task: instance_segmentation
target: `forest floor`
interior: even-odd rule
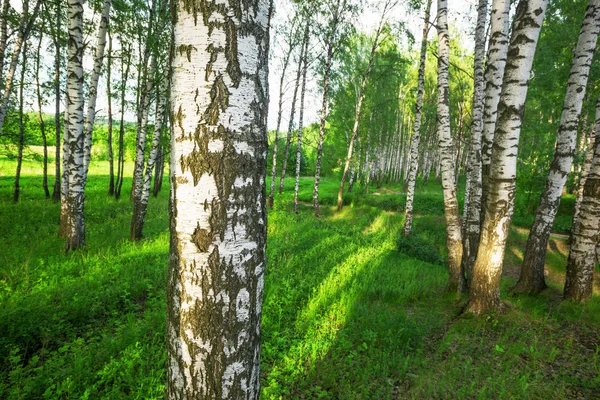
[[[530,206],[524,205],[519,193],[514,220],[507,245],[501,295],[507,306],[504,312],[479,318],[459,314],[466,298],[444,291],[447,280],[443,199],[439,183],[418,183],[415,201],[414,236],[401,239],[405,196],[398,185],[366,193],[348,193],[343,211],[335,213],[338,179],[324,179],[321,188],[322,219],[312,217],[312,178],[301,179],[300,214],[293,214],[293,180],[286,180],[286,190],[269,213],[268,258],[262,326],[262,399],[370,399],[495,398],[600,399],[600,288],[596,280],[596,295],[584,306],[560,301],[568,249],[565,236],[569,231],[573,197],[564,197],[546,259],[549,288],[538,296],[512,295],[532,218]],[[87,249],[65,254],[63,240],[57,236],[59,205],[43,198],[39,163],[30,161],[24,165],[21,202],[12,205],[14,161],[0,160],[0,399],[60,398],[163,399],[165,391],[165,295],[168,240],[167,187],[150,202],[143,241],[134,244],[127,240],[132,206],[128,200],[131,180],[126,178],[122,200],[117,202],[106,195],[108,178],[105,165],[92,164],[86,195]]]

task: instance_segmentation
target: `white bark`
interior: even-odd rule
[[[568,259],[564,296],[567,299],[575,301],[585,301],[591,298],[593,291],[593,282],[596,259],[596,248],[599,242],[598,238],[600,234],[600,136],[598,132],[600,128],[600,96],[596,108],[595,138],[593,159],[589,173],[584,185],[582,201],[580,207],[579,216],[574,222],[572,230],[571,245]]]
[[[68,145],[67,164],[67,186],[68,190],[63,200],[66,207],[65,222],[66,250],[77,249],[85,245],[84,204],[84,169],[83,158],[84,154],[83,115],[84,111],[83,84],[84,75],[82,63],[83,59],[83,0],[69,0],[67,9],[68,21],[69,40],[67,70],[67,106],[66,113],[68,120],[67,126],[68,136],[67,141]]]
[[[208,8],[196,9],[193,3],[179,0],[172,3],[174,19],[174,49],[171,97],[174,120],[171,142],[171,198],[170,202],[171,244],[168,287],[167,328],[167,398],[172,399],[259,399],[259,359],[262,294],[265,263],[266,220],[265,187],[267,141],[266,131],[268,58],[268,20],[269,2],[265,0],[244,0],[229,4],[206,2]]]
[[[546,250],[551,230],[560,202],[563,189],[572,166],[582,105],[586,90],[590,68],[600,29],[600,0],[590,0],[583,21],[577,46],[575,50],[562,112],[554,157],[539,204],[527,243],[519,282],[515,290],[521,292],[539,292],[545,288],[544,269]]]
[[[88,97],[87,113],[84,126],[84,184],[86,184],[91,154],[92,140],[92,134],[96,112],[97,90],[103,63],[105,49],[107,41],[106,38],[111,6],[111,0],[104,0],[103,9],[99,24],[97,44],[94,57],[94,65],[91,76]]]
[[[405,214],[405,220],[402,235],[406,236],[411,234],[412,227],[414,195],[415,185],[418,168],[418,153],[420,141],[420,133],[422,114],[422,106],[424,94],[425,78],[425,69],[427,49],[427,40],[429,29],[430,15],[432,0],[427,0],[422,37],[419,67],[418,72],[418,76],[417,97],[415,105],[415,119],[413,129],[412,139],[410,152],[412,160],[408,174],[408,181]]]
[[[304,105],[306,85],[306,78],[308,67],[308,54],[310,34],[309,26],[307,21],[303,43],[304,44],[304,48],[303,52],[304,56],[301,64],[303,64],[302,73],[302,77],[299,118],[299,123],[297,137],[296,169],[295,179],[294,200],[294,212],[298,214],[298,198],[300,175],[302,156],[303,134]]]
[[[509,20],[510,0],[493,0],[490,21],[490,35],[488,47],[487,61],[485,73],[485,93],[484,122],[482,136],[482,202],[485,202],[487,193],[489,172],[491,160],[492,146],[496,124],[498,104],[500,100],[500,96],[507,56],[509,41]]]
[[[467,172],[468,176],[467,192],[465,196],[464,228],[463,256],[461,270],[465,277],[466,286],[462,291],[466,291],[472,278],[472,270],[475,262],[480,236],[482,180],[481,146],[483,127],[483,113],[485,93],[484,82],[484,75],[485,37],[488,0],[479,0],[475,42],[474,61],[474,89],[472,111],[472,121],[470,147]]]
[[[447,0],[438,0],[438,17],[437,21],[439,46],[438,69],[438,106],[437,110],[438,118],[437,132],[438,136],[438,145],[440,157],[442,180],[442,186],[444,198],[448,255],[449,274],[448,290],[458,290],[460,283],[460,268],[462,256],[462,240],[458,205],[455,184],[453,148],[450,127],[448,74],[449,56],[449,40],[447,20]]]
[[[508,52],[510,56],[507,60],[498,110],[489,180],[489,189],[484,210],[484,220],[479,248],[469,295],[468,311],[477,314],[500,307],[499,287],[506,241],[513,210],[516,181],[517,154],[523,113],[534,55],[547,5],[547,0],[520,0],[516,13]]]

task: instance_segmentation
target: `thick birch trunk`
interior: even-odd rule
[[[528,239],[519,281],[515,288],[516,292],[539,292],[546,288],[544,273],[545,256],[551,230],[560,202],[563,189],[572,166],[582,105],[586,90],[589,73],[600,28],[600,0],[590,0],[583,21],[577,46],[575,50],[567,87],[558,134],[555,152],[547,180],[539,202],[533,225]]]
[[[411,152],[412,162],[409,167],[405,213],[405,220],[402,235],[406,236],[411,234],[412,229],[414,196],[415,185],[418,168],[418,153],[420,141],[420,133],[422,114],[422,106],[424,94],[425,78],[425,69],[428,37],[430,16],[432,0],[427,0],[422,37],[419,67],[418,72],[418,77],[417,96],[415,106],[415,118],[413,128],[411,147],[410,152]]]
[[[499,290],[505,246],[513,211],[516,182],[517,153],[523,113],[534,55],[547,4],[547,0],[520,0],[516,12],[510,43],[499,105],[494,140],[489,181],[489,190],[484,209],[484,222],[482,227],[481,238],[471,284],[467,311],[476,314],[500,308],[501,304]]]
[[[87,177],[91,155],[92,139],[92,135],[96,112],[97,90],[103,63],[105,49],[107,41],[106,38],[111,6],[111,0],[104,0],[103,10],[99,24],[97,44],[94,57],[94,64],[90,80],[87,110],[84,127],[84,186],[87,182]]]
[[[167,399],[259,399],[259,366],[260,332],[266,237],[266,163],[267,143],[266,120],[268,105],[268,24],[269,4],[268,0],[244,0],[227,4],[207,2],[207,8],[197,9],[192,2],[179,0],[172,3],[175,24],[174,33],[173,77],[171,94],[173,114],[176,122],[171,140],[171,190],[170,213],[171,240],[167,300]]]
[[[510,0],[493,0],[490,21],[490,35],[488,47],[487,63],[485,73],[485,95],[484,118],[482,137],[482,204],[485,204],[489,185],[488,178],[490,171],[491,156],[497,117],[498,104],[500,100],[500,94],[502,87],[509,42],[509,22]],[[482,212],[482,222],[484,217]]]
[[[21,68],[21,72],[19,90],[19,139],[18,146],[17,167],[15,177],[13,198],[13,202],[16,203],[19,201],[20,193],[20,178],[22,165],[24,145],[24,138],[25,134],[24,129],[24,96],[25,76],[27,64],[27,41],[25,41],[23,45],[23,52]]]
[[[485,37],[488,0],[480,0],[478,6],[478,13],[476,29],[474,65],[474,89],[472,113],[471,139],[467,172],[468,176],[467,192],[465,202],[465,212],[462,265],[461,269],[465,277],[466,286],[461,289],[466,292],[471,281],[480,238],[482,181],[481,143],[482,139],[484,102],[485,96],[484,77]]]
[[[307,23],[303,43],[305,47],[303,51],[304,56],[301,64],[303,64],[302,75],[302,84],[300,100],[299,122],[297,138],[296,170],[294,196],[294,212],[298,214],[298,198],[300,175],[302,156],[303,134],[304,101],[305,100],[306,78],[308,67],[308,59],[309,37],[310,34],[308,22]]]
[[[583,195],[583,189],[588,175],[590,171],[594,156],[595,146],[594,148],[596,132],[594,127],[587,139],[588,143],[585,158],[584,163],[582,167],[581,175],[576,193],[576,200],[574,210],[573,221],[572,226],[574,226],[579,216],[579,212]]]
[[[83,59],[83,0],[68,0],[68,23],[69,41],[67,71],[67,92],[68,140],[68,161],[67,166],[68,192],[66,197],[62,200],[66,205],[66,229],[65,233],[66,241],[66,250],[74,250],[85,246],[84,199],[85,175],[83,157],[84,159],[84,147],[83,116],[84,112],[83,85],[84,76],[82,63]]]
[[[273,208],[273,203],[275,195],[275,181],[277,177],[277,151],[279,140],[279,130],[281,127],[281,117],[283,109],[283,83],[285,78],[285,74],[290,61],[290,57],[292,54],[293,48],[293,43],[290,39],[290,45],[283,61],[283,68],[281,72],[281,78],[279,81],[279,99],[277,111],[277,127],[275,130],[275,140],[273,143],[273,162],[271,166],[271,185],[269,191],[269,196],[267,199],[267,204],[269,208]]]
[[[593,282],[596,259],[596,249],[600,232],[600,134],[600,96],[596,108],[596,130],[593,159],[590,170],[584,185],[582,200],[580,206],[579,217],[574,221],[571,238],[571,245],[566,270],[566,279],[564,291],[564,299],[581,302],[591,299],[593,291]]]
[[[449,41],[447,19],[447,0],[438,0],[438,18],[437,22],[438,28],[439,51],[438,64],[438,106],[437,110],[438,118],[437,128],[438,138],[438,145],[441,161],[442,185],[444,198],[449,272],[448,291],[456,291],[461,283],[461,276],[460,269],[462,254],[462,240],[458,204],[456,194],[452,145],[450,128],[448,74],[449,56]]]

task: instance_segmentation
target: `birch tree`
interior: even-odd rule
[[[23,44],[23,48],[19,89],[19,131],[18,146],[17,165],[15,177],[13,197],[13,202],[16,203],[19,201],[20,193],[20,180],[23,157],[25,135],[24,120],[24,97],[25,79],[27,64],[28,41],[26,39]]]
[[[302,70],[302,77],[300,101],[299,122],[297,136],[296,168],[295,175],[294,202],[294,212],[298,214],[298,198],[300,177],[302,156],[303,136],[303,127],[304,109],[306,86],[306,78],[308,67],[308,56],[310,37],[310,30],[309,26],[310,20],[307,20],[305,30],[303,42],[304,46],[303,55],[303,59],[301,60]]]
[[[481,144],[483,127],[484,98],[485,94],[484,79],[484,68],[486,21],[488,10],[488,0],[480,0],[477,9],[477,19],[475,39],[474,64],[474,90],[472,108],[472,121],[469,159],[467,171],[467,186],[469,190],[465,196],[464,215],[464,223],[465,227],[463,241],[463,254],[461,270],[465,277],[466,287],[462,287],[462,291],[466,291],[472,278],[472,270],[475,262],[480,236],[481,211],[482,179]]]
[[[38,0],[31,14],[29,14],[29,0],[24,0],[22,11],[16,38],[13,46],[11,59],[8,71],[3,81],[3,92],[0,101],[0,136],[2,136],[2,129],[8,108],[14,82],[14,76],[16,72],[18,62],[24,42],[28,39],[40,9],[43,0]]]
[[[438,0],[438,7],[437,22],[439,49],[438,66],[438,87],[437,120],[438,145],[440,157],[442,180],[442,186],[444,198],[446,226],[446,238],[448,250],[448,262],[449,272],[448,291],[457,290],[461,284],[461,273],[460,269],[462,254],[462,243],[461,230],[455,182],[453,148],[450,125],[448,71],[449,59],[449,41],[447,17],[448,10],[447,5],[447,0]]]
[[[35,74],[37,102],[38,110],[38,118],[43,146],[43,173],[42,184],[46,198],[50,198],[50,192],[48,186],[48,156],[47,139],[46,126],[43,117],[42,107],[44,102],[41,89],[40,78],[41,50],[43,39],[43,33],[40,34],[36,54]],[[41,31],[43,32],[43,25]]]
[[[487,62],[485,72],[485,100],[483,121],[482,144],[482,206],[486,202],[488,186],[488,178],[490,170],[492,146],[496,124],[498,104],[500,100],[500,96],[507,56],[509,40],[509,22],[510,0],[493,0],[490,19],[490,36],[488,46]],[[480,214],[483,222],[483,213]]]
[[[61,100],[60,79],[60,67],[61,51],[60,40],[61,12],[60,1],[57,1],[55,11],[55,24],[50,24],[52,35],[52,39],[55,51],[54,60],[54,80],[55,106],[55,113],[54,117],[55,123],[55,178],[52,197],[54,202],[59,202],[61,199],[61,142],[60,138],[61,124],[61,119],[60,104]]]
[[[547,0],[520,0],[517,8],[508,51],[509,56],[506,64],[496,122],[489,180],[489,189],[484,210],[484,221],[482,226],[481,237],[466,310],[477,315],[501,307],[499,288],[506,241],[513,211],[516,182],[517,153],[523,113],[534,55],[547,5]]]
[[[88,98],[87,113],[85,117],[84,130],[84,185],[87,180],[87,176],[90,162],[92,142],[92,134],[96,113],[96,106],[98,86],[103,63],[105,49],[107,41],[106,39],[110,13],[111,5],[111,0],[104,0],[98,31],[97,43],[94,56],[94,64],[90,80]]]
[[[545,256],[551,230],[559,205],[564,186],[572,166],[582,105],[586,90],[589,73],[600,28],[600,0],[590,0],[583,20],[577,45],[575,49],[564,102],[553,161],[539,203],[527,243],[519,281],[515,289],[518,292],[539,292],[546,288],[544,273]]]
[[[173,79],[171,93],[174,128],[171,140],[171,190],[170,213],[171,241],[168,286],[167,327],[167,395],[169,399],[216,398],[239,399],[259,399],[259,365],[260,329],[265,257],[266,225],[265,182],[266,172],[268,89],[269,2],[265,0],[245,0],[229,3],[205,2],[200,9],[193,2],[178,0],[171,3],[174,23]]]
[[[587,177],[583,187],[583,195],[580,206],[578,218],[574,221],[571,238],[571,243],[566,270],[566,278],[564,290],[564,299],[581,302],[590,299],[593,293],[593,281],[596,262],[596,248],[600,231],[600,137],[598,133],[600,128],[600,98],[599,96],[596,108],[595,136],[593,160]]]
[[[425,86],[425,70],[428,38],[432,0],[427,0],[425,11],[421,45],[419,67],[418,72],[417,93],[415,105],[415,115],[410,152],[412,161],[410,165],[407,180],[407,192],[405,212],[405,220],[402,235],[406,236],[411,234],[412,226],[415,183],[418,169],[418,154],[421,134],[420,134],[422,114],[422,108]]]
[[[84,154],[84,148],[83,115],[84,111],[83,86],[84,75],[83,70],[83,0],[68,0],[67,7],[69,41],[67,71],[67,107],[66,114],[68,119],[67,128],[68,157],[67,162],[67,195],[61,199],[66,208],[65,223],[66,250],[74,250],[85,246],[84,199],[85,175],[83,158]]]
[[[338,192],[337,203],[337,210],[340,211],[343,207],[343,192],[347,175],[349,170],[353,154],[354,145],[358,135],[359,122],[361,113],[362,105],[365,99],[367,82],[372,69],[374,59],[376,55],[376,52],[381,42],[381,37],[385,24],[387,18],[387,14],[395,4],[390,0],[386,0],[383,6],[382,12],[371,48],[368,61],[367,66],[363,74],[355,110],[354,122],[346,159]]]
[[[288,28],[285,39],[287,46],[282,62],[282,67],[279,85],[277,120],[273,149],[272,159],[271,180],[269,193],[267,203],[269,208],[273,208],[275,186],[277,167],[277,160],[278,148],[279,134],[283,109],[283,98],[285,90],[284,84],[289,63],[295,46],[296,46],[295,33],[296,17],[288,24],[287,23]]]

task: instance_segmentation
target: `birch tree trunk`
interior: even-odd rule
[[[126,106],[125,97],[126,88],[131,64],[131,47],[130,43],[125,51],[126,57],[123,53],[124,45],[121,40],[121,76],[122,80],[121,85],[120,101],[121,105],[118,147],[117,174],[115,189],[115,199],[119,200],[121,193],[123,183],[124,171],[124,115]]]
[[[91,155],[92,139],[93,128],[95,119],[96,111],[97,90],[103,63],[105,49],[107,41],[106,39],[109,19],[111,6],[111,0],[104,0],[103,9],[99,24],[97,44],[94,57],[94,64],[90,80],[88,99],[87,112],[84,125],[84,186],[87,182],[87,177]]]
[[[591,299],[593,292],[593,282],[596,259],[596,247],[599,243],[598,238],[600,234],[600,134],[600,96],[596,108],[595,137],[593,161],[583,188],[583,196],[580,206],[579,217],[574,221],[571,238],[571,245],[566,270],[566,279],[564,291],[564,299],[581,302]]]
[[[58,203],[61,199],[61,148],[60,146],[61,142],[60,137],[61,125],[60,120],[61,116],[60,109],[61,94],[60,89],[60,43],[59,39],[60,31],[60,3],[62,2],[56,1],[56,25],[54,26],[53,39],[53,43],[55,48],[54,71],[55,110],[55,180],[53,190],[53,201]]]
[[[83,157],[84,159],[84,148],[83,115],[84,111],[83,86],[84,75],[82,63],[83,59],[83,0],[68,0],[68,25],[69,39],[67,73],[67,113],[68,123],[68,157],[67,168],[68,190],[66,198],[61,199],[66,205],[66,229],[65,233],[66,241],[66,250],[74,250],[85,246],[84,199],[85,175]]]
[[[16,40],[13,48],[11,60],[8,71],[3,83],[3,92],[0,105],[0,137],[2,134],[2,130],[8,107],[14,81],[14,77],[21,52],[24,43],[28,38],[34,23],[38,15],[42,2],[43,1],[38,1],[31,15],[29,15],[29,1],[25,0],[23,3],[22,15],[20,21]]]
[[[4,89],[4,77],[3,73],[4,69],[4,63],[7,44],[8,36],[8,18],[7,18],[10,5],[10,0],[4,0],[2,3],[2,10],[0,16],[0,89]]]
[[[279,87],[279,94],[278,107],[277,122],[275,134],[275,138],[273,148],[271,179],[270,188],[267,203],[269,208],[273,208],[276,176],[277,170],[277,158],[279,134],[281,124],[283,100],[284,88],[284,81],[291,56],[295,43],[293,39],[293,32],[291,32],[290,37],[289,46],[284,58]],[[291,31],[294,28],[290,28]]]
[[[418,153],[420,141],[420,134],[422,114],[422,106],[424,94],[425,76],[425,69],[427,49],[429,26],[432,0],[427,0],[423,27],[418,74],[418,79],[417,94],[415,106],[415,116],[410,153],[412,161],[409,167],[406,203],[405,212],[405,220],[402,235],[407,236],[411,234],[412,228],[414,195],[415,185],[418,168]]]
[[[24,94],[25,78],[27,63],[27,39],[23,44],[23,50],[19,91],[19,140],[18,144],[17,167],[15,177],[13,198],[13,202],[16,203],[19,201],[20,193],[20,177],[22,165],[24,145],[24,138],[25,134],[24,129]]]
[[[590,171],[594,156],[595,146],[595,139],[596,133],[594,128],[591,132],[587,139],[588,143],[583,166],[582,167],[581,175],[576,193],[576,198],[574,210],[573,220],[572,227],[578,218],[582,199],[583,197],[583,191],[587,177]]]
[[[43,119],[42,106],[42,102],[43,104],[40,82],[40,68],[41,48],[43,39],[43,35],[41,32],[40,35],[36,55],[36,68],[35,72],[38,113],[38,120],[39,122],[43,145],[43,175],[42,184],[46,198],[50,198],[50,193],[48,187],[48,159],[47,136],[45,123]]]
[[[298,61],[298,67],[292,100],[288,130],[283,158],[278,192],[281,194],[284,188],[284,182],[287,166],[287,162],[289,154],[289,149],[293,130],[296,107],[297,95],[300,86],[302,74],[302,61],[304,58],[304,54],[305,44],[303,41],[300,54]]]
[[[294,212],[298,214],[298,197],[300,176],[302,156],[303,134],[304,101],[305,100],[306,78],[308,67],[308,60],[309,38],[310,32],[307,20],[303,42],[304,46],[303,52],[304,56],[301,65],[303,65],[302,72],[302,84],[300,101],[299,122],[297,138],[296,170],[295,179],[294,202]]]
[[[488,47],[487,63],[485,73],[485,92],[484,119],[482,137],[482,197],[481,202],[485,205],[489,185],[488,178],[490,171],[491,156],[497,117],[497,113],[507,56],[509,41],[509,22],[510,0],[493,0],[490,21],[490,35]],[[484,216],[482,211],[481,218],[482,224]]]
[[[143,236],[143,230],[149,197],[152,178],[152,173],[157,159],[160,146],[160,141],[162,126],[164,120],[166,100],[166,96],[160,86],[157,89],[157,98],[155,116],[154,132],[152,146],[145,169],[143,184],[138,195],[134,200],[134,206],[130,231],[130,240],[140,240]]]
[[[517,153],[523,113],[534,55],[547,5],[547,0],[520,0],[517,8],[508,52],[509,56],[507,60],[498,110],[489,178],[489,190],[484,209],[484,222],[482,226],[481,238],[476,261],[466,310],[477,315],[501,307],[499,288],[506,241],[513,211],[516,182]]]
[[[354,144],[357,138],[358,134],[359,123],[362,106],[366,93],[366,85],[370,74],[377,49],[380,44],[380,38],[386,19],[386,15],[390,7],[390,1],[387,1],[384,5],[374,40],[371,48],[367,67],[364,73],[360,88],[356,106],[354,123],[346,160],[338,192],[337,205],[337,211],[340,211],[343,207],[343,192],[347,175],[349,170],[353,154]]]
[[[172,60],[173,75],[171,95],[175,123],[171,144],[171,184],[170,216],[171,236],[167,305],[167,399],[259,399],[259,351],[266,236],[266,175],[268,87],[269,1],[265,0],[245,0],[229,3],[205,2],[206,7],[198,9],[193,2],[178,0],[172,3],[174,20],[174,52]]]
[[[438,0],[438,16],[437,21],[439,46],[438,69],[438,90],[437,123],[438,145],[441,161],[442,187],[444,196],[449,273],[448,290],[453,291],[457,290],[461,284],[461,273],[460,269],[462,254],[462,239],[458,205],[455,185],[453,148],[450,130],[449,96],[448,79],[449,51],[449,40],[447,20],[447,0]]]
[[[465,225],[463,243],[463,254],[461,270],[465,277],[465,286],[460,290],[466,292],[471,281],[480,238],[482,182],[481,146],[483,126],[483,113],[485,93],[484,80],[484,69],[486,22],[488,11],[488,0],[480,0],[478,6],[478,14],[476,27],[474,61],[474,89],[472,111],[472,121],[470,147],[467,173],[469,177],[468,194],[468,203],[465,199]]]
[[[108,193],[110,196],[114,196],[115,185],[114,166],[113,141],[113,128],[112,105],[112,83],[111,79],[112,67],[112,37],[110,31],[110,24],[107,28],[108,40],[107,72],[106,80],[107,84],[107,144],[108,150],[109,172],[109,189]]]
[[[544,189],[541,195],[534,221],[527,243],[519,281],[515,288],[516,292],[527,293],[531,292],[536,293],[546,288],[544,273],[545,256],[551,230],[560,202],[563,189],[572,166],[583,99],[585,95],[590,68],[600,28],[600,0],[590,0],[583,20],[578,42],[574,55],[566,92],[558,134],[554,157]]]

